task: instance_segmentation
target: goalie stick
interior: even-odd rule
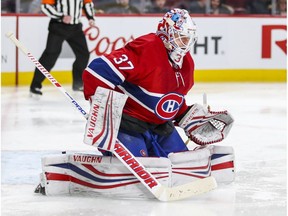
[[[212,176],[185,184],[174,187],[168,187],[161,185],[157,179],[147,170],[145,168],[129,150],[117,139],[114,148],[111,152],[124,164],[143,185],[160,201],[166,201],[179,200],[194,196],[199,195],[212,190],[217,187],[216,179]],[[20,42],[14,35],[11,31],[5,34],[34,64],[51,83],[63,93],[66,97],[74,106],[85,118],[87,121],[88,115],[85,111],[74,99],[61,85],[42,65]]]

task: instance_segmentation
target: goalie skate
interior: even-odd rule
[[[40,175],[40,182],[37,186],[34,191],[34,193],[43,194],[41,195],[46,195],[45,186],[45,180],[44,175],[42,172]]]

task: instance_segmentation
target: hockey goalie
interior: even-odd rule
[[[165,14],[158,24],[156,33],[150,33],[139,37],[120,48],[93,60],[83,72],[84,92],[85,99],[90,101],[90,110],[84,134],[84,143],[96,148],[102,153],[92,154],[77,153],[42,157],[42,166],[41,181],[34,192],[49,195],[85,193],[127,198],[154,198],[151,194],[131,172],[113,154],[114,145],[121,142],[160,183],[168,187],[173,187],[213,176],[218,183],[229,183],[234,181],[234,152],[232,147],[214,145],[227,137],[233,124],[233,118],[227,110],[211,111],[207,104],[201,105],[197,103],[187,105],[185,97],[194,85],[194,61],[189,51],[197,39],[196,26],[186,10],[175,8]],[[198,147],[190,150],[178,131],[183,130],[189,139]]]

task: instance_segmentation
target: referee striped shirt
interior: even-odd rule
[[[93,0],[42,0],[41,8],[43,13],[47,15],[49,17],[58,20],[59,22],[63,22],[62,21],[63,16],[71,16],[72,18],[70,24],[76,24],[80,23],[80,19],[82,14],[83,9],[88,20],[94,20],[94,5],[92,1]]]

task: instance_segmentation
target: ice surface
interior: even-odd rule
[[[220,185],[216,190],[200,196],[176,202],[163,203],[156,200],[135,200],[115,199],[102,197],[66,196],[48,197],[34,194],[33,190],[38,183],[41,170],[40,160],[43,155],[59,153],[66,151],[94,152],[97,150],[82,143],[85,120],[63,95],[54,86],[44,86],[43,90],[44,94],[40,100],[30,99],[27,87],[14,88],[10,87],[2,87],[1,94],[1,166],[1,202],[2,206],[1,212],[3,216],[56,216],[69,215],[130,216],[193,216],[197,215],[206,216],[269,216],[286,216],[286,167],[287,121],[286,84],[272,83],[221,83],[197,84],[187,97],[188,104],[196,103],[202,103],[202,93],[207,92],[208,102],[212,108],[226,108],[234,115],[235,123],[228,137],[220,144],[234,147],[236,158],[236,181],[229,185]],[[64,86],[72,95],[82,107],[88,111],[89,106],[80,93],[73,93],[70,86]]]

